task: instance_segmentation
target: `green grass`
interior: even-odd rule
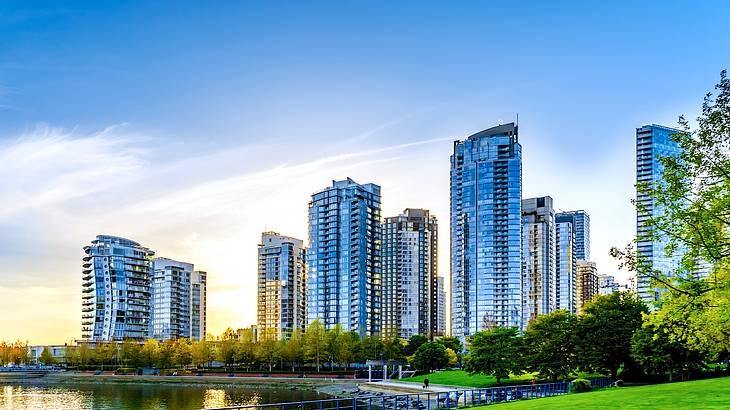
[[[723,378],[633,387],[611,388],[585,393],[578,393],[561,396],[522,401],[497,405],[497,409],[511,410],[516,409],[679,409],[687,408],[694,409],[730,409],[730,377]],[[494,405],[474,408],[494,409]]]
[[[492,376],[482,375],[470,375],[466,372],[461,370],[448,370],[435,372],[430,374],[401,379],[404,381],[422,383],[427,376],[431,384],[436,384],[452,386],[479,387],[489,387],[496,384],[496,378]],[[515,376],[506,380],[502,380],[503,384],[529,384],[533,377],[531,374],[524,374],[519,376]]]

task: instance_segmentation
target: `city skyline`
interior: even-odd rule
[[[382,4],[380,13],[361,14],[338,4],[319,14],[296,6],[284,13],[264,6],[226,11],[182,5],[177,16],[160,23],[144,17],[161,11],[155,6],[118,5],[91,9],[75,4],[29,12],[21,3],[0,5],[0,30],[9,41],[0,60],[0,208],[1,310],[18,313],[0,319],[0,339],[26,339],[33,343],[62,343],[78,337],[82,246],[99,233],[130,238],[176,260],[195,261],[195,266],[208,272],[208,330],[214,334],[255,323],[256,246],[263,231],[275,230],[297,238],[307,238],[307,204],[312,194],[333,179],[375,183],[382,187],[382,215],[397,215],[405,208],[425,208],[439,218],[439,273],[449,276],[449,163],[453,142],[496,124],[519,120],[523,156],[523,198],[553,196],[557,212],[584,208],[591,216],[591,257],[600,273],[628,279],[608,255],[609,246],[622,246],[634,237],[635,129],[652,123],[673,127],[679,114],[694,118],[708,84],[712,84],[730,51],[717,5],[633,5],[630,13],[604,4],[592,9],[577,3],[520,7],[474,5],[449,9]],[[518,16],[519,30],[475,30],[493,14]],[[637,25],[635,17],[646,15],[661,21],[683,20],[682,29]],[[669,64],[635,64],[639,58],[680,56]],[[400,21],[412,18],[412,32],[402,33]],[[504,55],[511,64],[493,64]],[[196,25],[185,24],[195,15]],[[570,46],[548,47],[559,42]]]

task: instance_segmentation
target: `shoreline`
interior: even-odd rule
[[[352,379],[320,378],[303,379],[299,378],[257,377],[201,376],[163,376],[141,375],[120,375],[106,374],[98,375],[86,373],[69,372],[49,373],[42,377],[22,379],[10,379],[4,380],[0,377],[0,385],[8,384],[23,385],[63,385],[86,384],[138,384],[161,385],[194,386],[210,386],[258,389],[265,389],[269,388],[278,389],[318,391],[327,394],[333,394],[328,391],[342,390],[346,392],[356,389],[360,382]]]

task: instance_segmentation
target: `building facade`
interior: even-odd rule
[[[406,209],[401,215],[385,218],[381,228],[382,232],[382,333],[383,337],[397,337],[407,339],[416,334],[434,336],[438,334],[438,301],[437,262],[438,226],[436,217],[430,214],[428,210],[420,209]]]
[[[598,276],[598,294],[607,295],[621,290],[620,284],[615,281],[615,277],[610,275],[602,274]]]
[[[147,336],[150,328],[151,302],[151,282],[154,252],[129,239],[106,235],[100,235],[88,245],[84,247],[84,254],[82,262],[82,340],[99,341],[121,340],[128,338],[135,340],[144,340]]]
[[[257,327],[265,337],[271,337],[279,340],[288,339],[296,329],[303,331],[306,325],[306,303],[307,299],[306,282],[306,251],[302,240],[280,235],[275,232],[264,232],[258,247],[258,262]]]
[[[576,252],[576,241],[572,222],[556,222],[556,308],[566,310],[571,313],[576,313],[576,265],[577,261]]]
[[[444,285],[444,279],[442,276],[438,276],[437,279],[438,296],[437,307],[438,314],[437,327],[436,334],[442,336],[446,336],[446,331],[447,327],[446,320],[446,299],[447,297]]]
[[[451,184],[451,335],[463,338],[483,329],[495,326],[508,327],[521,327],[523,318],[521,250],[521,201],[522,189],[521,146],[518,141],[518,130],[514,123],[494,127],[472,135],[462,141],[454,141],[450,172]]]
[[[191,337],[191,278],[193,271],[193,264],[173,260],[166,258],[155,258],[154,263],[154,268],[152,281],[151,322],[149,337],[162,341],[166,340]]]
[[[190,302],[191,310],[190,323],[191,321],[190,339],[200,341],[206,339],[207,329],[207,272],[201,271],[193,271],[191,278],[191,297]]]
[[[663,169],[658,157],[675,156],[681,154],[681,148],[670,136],[679,130],[657,125],[647,125],[636,129],[636,183],[653,185],[661,181]],[[654,204],[651,198],[641,193],[637,190],[637,202],[642,205],[644,211],[637,209],[636,235],[637,239],[637,252],[639,257],[648,269],[667,275],[671,274],[678,268],[681,258],[681,253],[676,251],[674,256],[667,256],[665,251],[667,240],[653,240],[650,227],[646,223],[648,218],[662,215],[662,209]],[[639,298],[651,305],[660,298],[660,291],[652,286],[650,276],[645,273],[637,274],[636,283]]]
[[[549,196],[530,198],[522,200],[522,262],[523,318],[522,329],[526,329],[529,322],[533,320],[539,315],[550,313],[556,309],[556,250],[555,213],[553,207],[553,199]]]
[[[582,313],[584,305],[592,299],[598,292],[598,277],[596,265],[594,262],[579,260],[577,262],[576,299],[576,310],[578,314]]]
[[[307,254],[308,268],[308,323],[319,318],[328,330],[340,323],[347,331],[357,331],[362,337],[379,334],[381,321],[381,223],[380,219],[381,205],[380,186],[373,184],[359,184],[349,178],[342,181],[333,181],[332,186],[313,194],[309,206],[309,249]]]
[[[571,224],[575,239],[575,255],[576,259],[586,260],[590,260],[590,217],[584,210],[578,210],[576,211],[560,212],[556,214],[556,223],[562,223],[567,222]]]

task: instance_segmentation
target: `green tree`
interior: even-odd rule
[[[175,340],[166,340],[159,344],[158,356],[156,366],[160,369],[167,369],[173,367],[174,363],[175,344]]]
[[[524,367],[521,355],[522,347],[522,341],[515,328],[495,328],[489,331],[483,331],[477,332],[471,337],[469,353],[466,357],[464,368],[469,374],[483,374],[495,376],[498,385],[504,379],[509,378],[510,374],[519,374],[523,372]]]
[[[319,319],[316,319],[310,323],[304,334],[304,345],[305,359],[316,364],[317,371],[319,372],[321,367],[321,363],[327,360],[329,354],[327,350],[327,335],[324,327],[322,323]]]
[[[448,365],[451,366],[455,366],[458,362],[459,364],[459,358],[457,354],[454,350],[450,348],[446,348],[446,352],[448,359]]]
[[[458,337],[448,336],[444,336],[436,340],[442,344],[448,349],[452,349],[456,354],[463,352],[463,345],[461,341]]]
[[[645,215],[645,226],[648,232],[645,237],[637,238],[634,242],[644,239],[664,241],[667,256],[681,257],[681,262],[677,268],[665,272],[637,253],[633,243],[622,250],[613,247],[611,254],[621,260],[621,266],[651,278],[653,286],[666,289],[656,308],[661,308],[647,319],[655,325],[666,330],[668,339],[692,350],[702,351],[718,356],[730,352],[730,234],[730,82],[725,71],[721,71],[719,83],[715,87],[716,96],[708,92],[703,102],[701,115],[697,118],[697,128],[693,130],[682,116],[679,121],[681,131],[671,136],[682,149],[679,155],[658,157],[663,168],[662,177],[657,181],[637,184],[637,191],[651,200],[655,207],[662,209],[661,213],[650,214],[644,203],[636,202],[637,211]],[[697,270],[707,270],[708,278],[696,280]]]
[[[93,356],[96,362],[101,366],[101,370],[103,371],[105,365],[111,365],[117,353],[116,343],[113,340],[109,342],[98,342],[93,350]]]
[[[78,352],[79,364],[84,367],[89,365],[91,363],[93,356],[93,351],[87,342],[82,342],[78,348]]]
[[[394,336],[395,337],[384,339],[383,342],[383,351],[384,359],[392,361],[399,361],[403,360],[404,356],[404,352],[405,346],[404,342],[398,337]]]
[[[593,372],[608,372],[612,378],[616,379],[618,371],[622,366],[629,367],[631,363],[631,339],[633,335],[642,325],[642,314],[647,311],[646,307],[632,292],[615,292],[608,295],[598,295],[585,305],[583,314],[579,318],[576,329],[576,339],[575,352],[582,370]]]
[[[140,362],[142,366],[147,367],[151,367],[155,366],[158,361],[159,355],[159,350],[160,346],[158,341],[154,339],[147,339],[141,349],[140,354]]]
[[[403,352],[405,356],[409,356],[413,355],[420,346],[428,342],[428,338],[426,336],[417,334],[410,337],[405,348]]]
[[[631,343],[632,347],[632,357],[647,375],[654,376],[668,376],[668,380],[672,381],[675,375],[691,373],[700,369],[703,363],[701,353],[687,349],[676,342],[670,340],[666,331],[649,322],[645,322],[642,328],[633,335]]]
[[[80,362],[80,358],[79,349],[77,346],[70,346],[70,345],[65,348],[64,355],[64,359],[67,365],[70,366],[75,367],[79,366]]]
[[[354,337],[353,332],[340,332],[334,340],[334,345],[332,346],[333,356],[333,361],[347,368],[354,360],[356,351],[355,347],[359,340]]]
[[[120,359],[125,367],[132,366],[138,366],[140,362],[141,345],[135,341],[131,339],[127,338],[123,342],[121,346],[120,353]]]
[[[301,331],[299,329],[295,329],[292,334],[289,340],[283,342],[281,349],[281,353],[283,360],[291,366],[292,372],[295,372],[295,367],[301,364],[304,359],[304,350]]]
[[[273,333],[263,334],[257,345],[257,349],[256,351],[260,361],[268,367],[268,371],[271,372],[274,366],[281,358],[280,344]]]
[[[437,342],[427,342],[420,345],[414,354],[413,364],[416,369],[430,372],[433,370],[443,368],[447,366],[449,361],[449,357],[447,353],[447,350],[444,345]]]
[[[456,363],[450,364],[455,365],[462,362],[463,355],[464,349],[461,341],[458,337],[445,336],[436,340],[440,343],[443,344],[446,348],[451,350],[455,353],[457,358]]]
[[[206,366],[213,360],[213,354],[210,342],[204,340],[199,341],[194,341],[191,345],[191,356],[192,364],[197,367]]]
[[[192,363],[192,351],[191,344],[189,340],[184,338],[180,338],[175,340],[173,346],[173,353],[172,360],[175,365],[185,368]]]
[[[527,370],[531,372],[538,372],[541,376],[556,381],[567,377],[576,369],[575,340],[575,334],[578,320],[576,316],[564,310],[558,310],[547,314],[538,316],[528,326],[523,336],[524,350],[524,358]]]
[[[46,345],[43,350],[39,358],[40,363],[44,364],[45,365],[50,365],[55,363],[56,361],[51,352],[49,348]]]
[[[365,360],[379,360],[383,359],[384,351],[383,341],[379,337],[371,336],[363,338],[361,343],[362,349],[362,355]]]
[[[236,361],[236,356],[239,351],[239,345],[242,343],[238,343],[235,339],[225,339],[217,342],[217,350],[216,355],[217,359],[223,363],[228,367],[231,367]],[[255,354],[255,351],[252,352]]]

